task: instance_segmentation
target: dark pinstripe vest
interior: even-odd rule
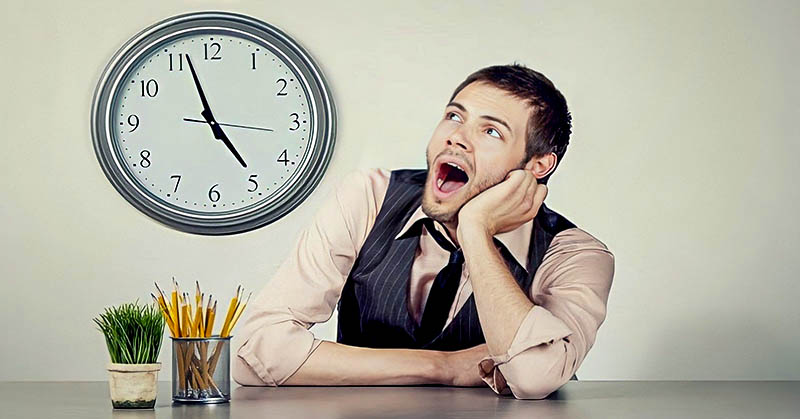
[[[439,335],[429,342],[417,342],[414,337],[417,325],[408,311],[408,285],[412,263],[418,246],[422,224],[418,223],[399,239],[394,239],[421,203],[427,171],[423,169],[392,171],[389,185],[382,205],[373,227],[364,243],[345,283],[339,303],[337,342],[356,346],[378,348],[410,348],[454,351],[485,343],[473,296],[469,297],[465,304]],[[576,226],[543,204],[534,220],[528,257],[529,273],[519,265],[507,249],[495,238],[495,243],[500,245],[500,251],[510,270],[521,288],[528,294],[535,273],[553,237],[562,230]]]

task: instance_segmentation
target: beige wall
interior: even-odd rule
[[[2,227],[0,312],[4,325],[0,348],[0,380],[104,380],[107,356],[102,338],[90,320],[106,306],[137,298],[147,302],[154,279],[165,285],[173,275],[187,285],[197,279],[211,292],[229,299],[238,283],[253,291],[263,287],[289,250],[283,243],[294,240],[342,174],[361,167],[423,167],[424,147],[453,88],[469,73],[483,66],[518,61],[545,72],[566,95],[574,117],[574,136],[563,164],[550,182],[548,204],[603,241],[615,253],[617,266],[607,320],[578,375],[583,379],[800,379],[800,298],[797,163],[798,151],[800,15],[799,2],[644,2],[472,2],[316,2],[195,1],[77,2],[3,1],[0,78],[3,139],[0,185]],[[89,130],[91,93],[108,59],[124,41],[151,23],[181,12],[221,8],[246,13],[274,24],[298,39],[320,63],[331,84],[339,112],[340,129],[334,159],[322,183],[300,207],[276,223],[253,232],[229,237],[205,237],[181,233],[157,224],[127,203],[106,180],[93,152]],[[331,322],[313,329],[333,339],[335,325]],[[168,380],[170,348],[165,346],[161,356]]]

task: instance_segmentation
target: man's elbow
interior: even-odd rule
[[[240,385],[245,386],[265,386],[269,385],[260,378],[258,376],[249,364],[239,356],[234,356],[231,363],[231,375],[234,381]]]
[[[568,380],[538,379],[532,378],[514,383],[509,382],[508,384],[515,398],[520,399],[531,399],[535,400],[544,399],[557,390]]]
[[[579,365],[574,347],[565,341],[561,341],[560,344],[542,345],[512,358],[507,365],[504,376],[513,395],[518,399],[544,399],[568,382]]]

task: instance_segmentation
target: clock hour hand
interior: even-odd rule
[[[203,106],[203,111],[200,113],[209,125],[215,138],[221,140],[236,158],[244,168],[247,166],[243,159],[214,118],[207,100],[203,91],[196,72],[187,53],[186,58],[191,71],[194,82]]]
[[[221,140],[236,158],[245,169],[247,166],[243,159],[225,134],[217,123],[212,121],[210,124],[214,133],[215,137]]]

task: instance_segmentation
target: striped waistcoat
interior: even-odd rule
[[[461,309],[439,335],[429,342],[418,342],[414,336],[418,326],[407,309],[410,272],[419,242],[421,223],[417,223],[408,233],[395,240],[396,236],[421,203],[427,171],[423,169],[392,171],[386,195],[373,227],[364,243],[345,283],[338,305],[338,321],[337,342],[355,346],[377,348],[408,348],[453,351],[468,348],[485,342],[473,296],[469,297]],[[528,294],[535,273],[554,235],[561,231],[576,226],[565,218],[542,205],[534,220],[528,257],[529,274],[496,238],[495,243],[500,245],[500,252],[520,287]]]

